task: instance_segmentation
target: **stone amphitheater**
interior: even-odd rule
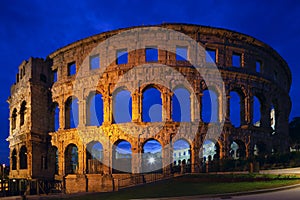
[[[203,172],[203,163],[214,160],[235,159],[250,159],[256,156],[268,156],[275,152],[285,152],[289,151],[288,136],[288,121],[291,105],[289,94],[291,83],[291,72],[286,62],[272,47],[248,35],[224,29],[190,24],[166,24],[132,27],[106,32],[83,39],[63,47],[48,55],[46,59],[30,58],[20,64],[15,84],[11,88],[11,94],[8,100],[10,111],[10,133],[8,138],[10,151],[10,176],[22,190],[28,180],[45,180],[57,182],[66,193],[105,191],[111,191],[120,186],[130,185],[130,181],[135,178],[143,182],[149,182],[155,173],[156,177],[168,177],[175,173],[178,165],[181,171],[196,173]],[[175,101],[180,104],[180,115],[175,115]],[[155,152],[150,152],[151,146],[159,146]],[[150,95],[157,100],[150,101],[145,97]],[[234,94],[237,99],[237,104],[233,100]],[[233,115],[239,120],[233,122]]]

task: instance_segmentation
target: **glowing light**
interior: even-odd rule
[[[154,164],[155,162],[155,158],[154,157],[150,157],[148,160],[149,165],[150,164]]]

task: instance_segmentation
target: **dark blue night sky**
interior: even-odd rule
[[[61,47],[78,40],[102,32],[129,26],[159,24],[163,22],[169,22],[190,23],[225,28],[250,35],[272,46],[288,63],[292,71],[293,81],[290,93],[293,104],[290,120],[296,116],[300,116],[300,93],[299,89],[300,81],[299,53],[300,41],[300,1],[262,1],[258,0],[246,1],[217,0],[205,1],[154,1],[118,1],[114,0],[104,1],[93,0],[89,1],[36,0],[28,1],[16,0],[12,1],[2,0],[0,4],[0,45],[1,71],[0,76],[1,80],[0,101],[0,163],[8,163],[8,144],[5,140],[8,136],[8,105],[6,101],[10,93],[10,87],[15,81],[15,76],[22,61],[32,56],[45,58],[50,53]]]

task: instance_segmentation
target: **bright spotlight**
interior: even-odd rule
[[[154,164],[155,162],[155,158],[154,157],[150,157],[148,160],[149,165],[150,164]]]

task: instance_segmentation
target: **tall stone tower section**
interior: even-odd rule
[[[51,96],[50,89],[52,81],[50,67],[51,63],[50,61],[38,58],[29,58],[29,61],[23,61],[19,68],[19,72],[16,77],[16,83],[11,86],[11,94],[8,100],[10,111],[10,133],[8,138],[10,151],[10,178],[20,181],[24,179],[37,179],[41,178],[52,179],[54,172],[53,161],[55,157],[51,156],[50,139],[48,132],[52,129],[53,120],[51,120]]]

